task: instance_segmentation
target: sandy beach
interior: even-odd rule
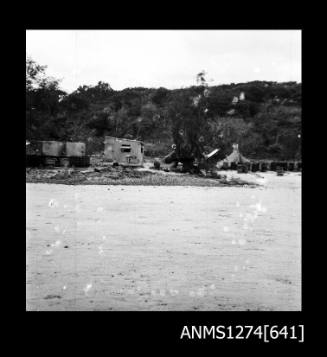
[[[272,172],[258,174],[248,174],[243,177],[260,183],[261,187],[209,187],[73,185],[26,183],[26,310],[218,310],[301,310],[301,173],[288,173],[281,177]]]

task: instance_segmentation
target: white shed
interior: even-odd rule
[[[104,156],[105,160],[124,166],[142,166],[144,158],[144,144],[140,141],[114,137],[106,136],[104,143]]]

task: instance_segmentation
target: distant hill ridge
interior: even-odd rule
[[[86,141],[89,153],[102,151],[103,135],[108,135],[138,139],[146,142],[146,153],[152,155],[162,155],[166,153],[173,141],[172,131],[177,120],[190,120],[194,114],[193,107],[199,96],[202,101],[202,119],[208,127],[206,140],[211,147],[220,147],[229,155],[232,143],[237,142],[244,156],[256,158],[301,159],[301,111],[302,83],[290,82],[283,83],[264,81],[253,81],[245,83],[235,83],[213,86],[195,86],[177,89],[135,87],[117,91],[112,89],[108,83],[100,82],[95,86],[81,86],[74,92],[67,94],[59,88],[58,82],[51,87],[51,81],[46,85],[35,88],[29,87],[26,91],[26,139]],[[185,103],[184,107],[179,103]]]

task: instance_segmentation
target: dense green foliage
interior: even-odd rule
[[[58,80],[46,76],[44,67],[35,63],[32,59],[28,58],[26,62],[26,139],[86,141],[89,153],[103,150],[103,135],[109,135],[143,140],[146,144],[146,152],[150,155],[165,155],[172,143],[179,140],[180,130],[189,137],[194,135],[194,141],[203,136],[205,149],[210,150],[216,147],[221,148],[223,153],[230,153],[232,143],[237,142],[243,154],[251,158],[297,159],[301,158],[301,84],[294,82],[283,83],[255,81],[246,83],[212,86],[206,84],[204,73],[198,73],[196,86],[173,90],[162,88],[129,88],[119,91],[113,90],[108,83],[99,82],[96,86],[81,86],[69,95],[61,90]]]

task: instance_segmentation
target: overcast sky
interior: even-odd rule
[[[294,81],[301,82],[301,30],[235,30],[231,31],[179,30],[86,30],[27,30],[26,35],[26,53],[40,64],[48,66],[47,71],[48,75],[61,79],[61,88],[70,93],[80,85],[94,85],[99,81],[108,82],[113,89],[118,90],[128,87],[165,87],[171,89],[194,85],[196,74],[203,70],[208,73],[207,78],[211,80],[210,85],[236,83],[257,80],[280,81]]]

